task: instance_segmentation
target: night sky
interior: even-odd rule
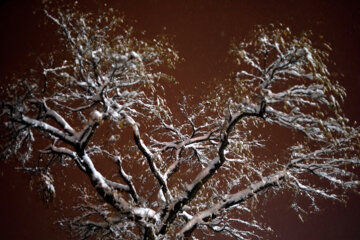
[[[203,85],[227,77],[234,69],[228,58],[229,45],[233,40],[242,38],[257,24],[283,23],[295,32],[311,30],[318,41],[327,41],[333,49],[331,59],[337,64],[329,70],[345,75],[339,81],[347,90],[348,95],[343,108],[350,120],[360,122],[360,6],[357,1],[277,0],[224,0],[172,1],[166,0],[79,1],[79,8],[96,13],[108,7],[116,8],[125,15],[128,24],[134,26],[138,30],[145,30],[148,37],[154,37],[159,34],[166,34],[174,36],[174,47],[184,59],[171,74],[175,76],[179,84],[167,90],[168,100],[172,106],[183,94],[205,95]],[[62,213],[60,207],[62,199],[65,203],[73,201],[74,196],[69,193],[70,183],[58,183],[56,200],[48,205],[40,201],[36,191],[31,191],[29,179],[26,175],[15,170],[16,164],[12,162],[0,163],[0,239],[68,239],[53,223]],[[10,83],[9,76],[23,72],[36,67],[37,58],[58,47],[57,34],[53,25],[44,25],[44,16],[41,10],[41,1],[29,0],[9,0],[0,4],[0,82],[4,86]],[[321,202],[322,212],[306,216],[304,224],[299,220],[294,212],[290,209],[287,196],[279,196],[268,200],[264,206],[264,217],[275,232],[272,239],[291,240],[313,239],[320,240],[351,240],[360,239],[360,197],[350,193],[349,204],[343,205],[337,203]],[[87,179],[78,169],[71,169],[68,181],[76,181],[82,184],[89,184]]]

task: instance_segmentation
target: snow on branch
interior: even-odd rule
[[[267,188],[275,186],[279,186],[282,181],[283,183],[285,176],[285,170],[274,175],[263,178],[260,182],[252,183],[248,188],[234,194],[227,195],[223,197],[222,201],[211,208],[200,212],[196,215],[181,229],[180,234],[180,238],[182,238],[181,235],[186,236],[190,233],[195,229],[197,225],[210,220],[216,217],[220,210],[232,207],[234,205],[241,203],[245,201]]]

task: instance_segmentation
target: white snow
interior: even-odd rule
[[[99,121],[103,118],[103,114],[101,113],[97,110],[93,110],[90,115],[90,116],[93,121]]]

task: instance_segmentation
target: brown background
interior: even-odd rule
[[[169,101],[175,101],[182,94],[203,94],[202,82],[212,82],[214,78],[223,79],[234,69],[226,60],[230,42],[235,38],[242,38],[257,24],[284,23],[296,32],[311,29],[316,37],[325,39],[333,47],[332,58],[337,64],[331,70],[343,73],[345,77],[340,80],[347,90],[348,95],[344,107],[346,113],[351,120],[360,122],[360,72],[360,8],[356,1],[346,1],[290,0],[286,1],[272,0],[224,0],[172,1],[168,0],[124,1],[101,1],[89,0],[80,2],[80,7],[94,12],[101,10],[105,3],[123,13],[136,29],[146,30],[149,37],[164,33],[176,36],[173,43],[185,61],[179,64],[174,74],[180,84],[168,91]],[[41,12],[41,1],[21,0],[4,1],[0,6],[0,80],[2,85],[9,84],[6,76],[24,71],[34,65],[37,55],[56,49],[57,44],[53,26],[42,26],[44,18]],[[56,211],[56,204],[47,206],[40,202],[35,192],[29,190],[29,181],[25,175],[15,171],[12,163],[0,164],[0,239],[66,239],[65,235],[54,226],[53,222],[59,215]],[[274,239],[291,240],[309,239],[324,240],[351,240],[360,239],[359,219],[360,215],[359,196],[350,195],[350,201],[346,206],[332,203],[321,203],[325,211],[306,217],[306,223],[301,222],[289,208],[287,196],[278,196],[264,206],[264,215],[271,227],[275,230]],[[71,199],[66,186],[57,191],[57,203],[62,199]],[[79,181],[87,181],[85,177],[79,176]]]

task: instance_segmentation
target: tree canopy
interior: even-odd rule
[[[244,40],[232,44],[229,52],[238,65],[238,71],[219,83],[202,101],[195,104],[186,95],[179,104],[181,118],[167,104],[163,86],[175,80],[165,72],[167,67],[174,68],[179,56],[166,35],[150,41],[124,24],[124,20],[110,10],[98,16],[72,10],[44,11],[49,20],[58,27],[65,53],[53,53],[48,60],[41,63],[41,70],[16,79],[6,90],[1,105],[2,129],[6,128],[1,151],[3,159],[16,158],[23,164],[22,170],[34,173],[41,178],[39,182],[45,201],[50,202],[55,195],[53,171],[74,165],[88,177],[95,191],[89,191],[79,188],[82,200],[77,208],[81,213],[75,218],[60,219],[60,223],[82,240],[94,236],[98,239],[179,239],[201,237],[193,230],[198,230],[205,234],[222,234],[238,239],[255,239],[270,227],[246,214],[252,211],[253,200],[270,191],[293,194],[291,207],[300,215],[318,209],[317,200],[322,199],[346,201],[347,192],[359,189],[359,126],[350,123],[343,113],[341,105],[346,94],[344,88],[334,80],[328,69],[330,47],[326,44],[316,47],[311,41],[311,33],[306,32],[297,37],[284,25],[257,26]],[[255,155],[270,142],[282,140],[261,136],[283,128],[293,135],[293,141],[280,157],[268,156],[261,159]],[[102,173],[97,166],[102,161],[113,161],[112,174]]]

